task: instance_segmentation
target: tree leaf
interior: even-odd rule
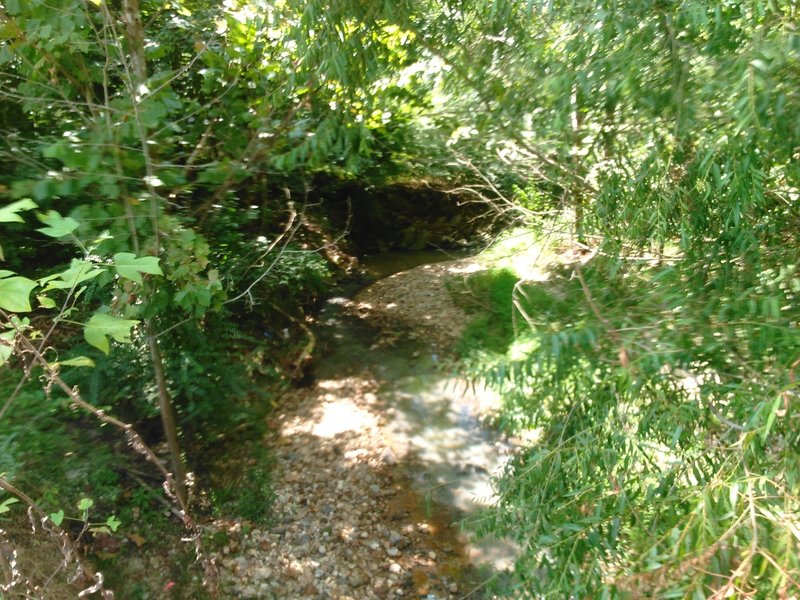
[[[109,344],[106,336],[110,336],[116,341],[122,343],[131,343],[131,329],[140,322],[137,320],[122,319],[116,318],[104,313],[95,313],[87,323],[84,328],[84,336],[87,342],[107,354],[109,353]]]
[[[7,13],[11,15],[16,15],[20,13],[21,9],[19,0],[5,0],[4,4],[6,9]]]
[[[37,295],[36,297],[39,302],[40,307],[43,308],[48,309],[56,307],[55,301],[48,297],[43,295]]]
[[[63,272],[45,277],[39,280],[39,285],[44,286],[43,291],[46,292],[55,289],[71,289],[75,287],[80,283],[92,279],[104,272],[104,269],[99,268],[90,262],[78,259],[73,259],[69,269]]]
[[[38,214],[37,216],[41,222],[47,226],[36,230],[46,235],[55,238],[63,237],[70,234],[80,226],[79,222],[70,217],[63,217],[56,210],[51,210],[44,214]]]
[[[24,222],[24,219],[17,214],[20,212],[37,208],[37,204],[33,201],[29,199],[22,199],[0,208],[0,222]]]
[[[11,356],[12,352],[12,345],[17,331],[12,330],[0,333],[0,366],[4,365]]]
[[[159,260],[157,257],[145,257],[137,258],[133,253],[116,253],[113,258],[116,270],[120,276],[142,284],[142,280],[141,273],[156,275],[164,275],[158,264]]]
[[[15,503],[17,503],[20,501],[16,498],[12,497],[3,501],[0,505],[0,515],[9,512],[10,510],[9,506]]]
[[[122,522],[114,515],[112,515],[107,518],[106,524],[112,532],[116,532]]]
[[[60,510],[49,515],[50,519],[56,526],[60,526],[62,524],[65,514],[62,508]]]
[[[768,437],[774,423],[777,413],[778,408],[782,400],[782,395],[777,395],[770,408],[765,426],[761,434],[762,441],[766,441],[767,437]]]
[[[16,276],[3,279],[0,279],[0,308],[13,312],[30,312],[32,309],[29,300],[30,293],[37,286],[36,282],[21,276]]]
[[[95,365],[94,361],[88,357],[81,356],[63,361],[59,361],[57,364],[61,366],[86,367],[94,367]]]

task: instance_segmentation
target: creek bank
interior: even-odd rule
[[[315,181],[309,197],[311,204],[319,205],[329,229],[348,232],[347,238],[350,251],[357,255],[374,254],[392,251],[416,251],[433,248],[467,248],[490,233],[499,231],[505,224],[483,204],[463,195],[445,191],[451,187],[444,182],[397,181],[374,185],[361,181],[346,181],[321,176]]]

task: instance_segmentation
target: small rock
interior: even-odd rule
[[[394,531],[389,531],[387,536],[391,545],[398,545],[404,541],[405,539],[403,536]]]
[[[394,562],[392,563],[391,563],[389,567],[389,571],[396,574],[400,573],[402,570],[402,568],[398,563]]]
[[[389,448],[386,448],[382,453],[380,458],[383,463],[390,466],[397,464],[397,458],[393,451]]]
[[[391,547],[387,549],[387,553],[390,557],[394,557],[398,555],[399,553],[399,549],[395,547]]]

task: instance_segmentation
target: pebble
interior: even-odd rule
[[[390,448],[386,448],[382,453],[380,458],[383,463],[390,466],[397,464],[398,461],[396,456]]]

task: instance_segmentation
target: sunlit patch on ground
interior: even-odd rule
[[[447,268],[447,272],[451,274],[468,274],[477,272],[483,269],[481,265],[476,262],[466,261],[461,261],[463,262],[456,263],[452,265]]]
[[[375,414],[361,407],[353,398],[355,394],[364,395],[369,382],[352,378],[341,380],[325,380],[318,383],[320,401],[307,416],[297,415],[282,426],[282,435],[291,436],[301,432],[324,438],[333,438],[346,432],[361,432],[367,429],[379,427],[378,419]]]

